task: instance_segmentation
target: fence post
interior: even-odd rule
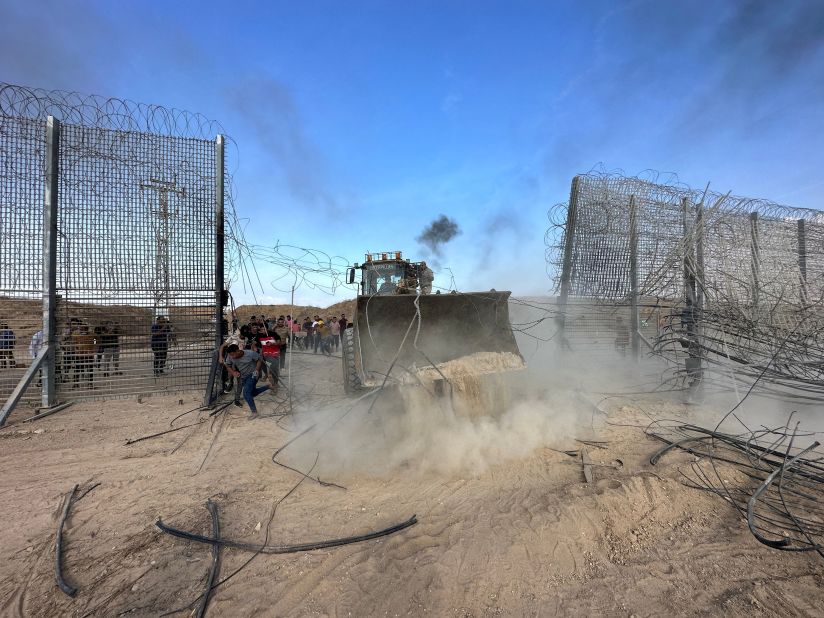
[[[562,348],[565,337],[567,305],[570,291],[573,265],[573,254],[580,181],[580,176],[575,176],[572,181],[565,231],[565,237],[561,278],[560,295],[558,304],[560,314],[558,322],[560,331],[558,341]]]
[[[638,258],[638,209],[635,196],[631,194],[629,206],[629,241],[630,297],[630,321],[631,343],[633,358],[637,364],[640,358],[639,289]]]
[[[697,205],[695,230],[696,262],[696,307],[700,314],[703,309],[705,298],[704,292],[706,284],[705,277],[704,235],[705,237],[704,222],[704,207],[703,201]]]
[[[43,408],[53,406],[57,402],[56,383],[56,356],[57,342],[56,301],[57,239],[58,227],[60,122],[52,116],[47,117],[46,132],[45,188],[44,199],[43,242],[43,296],[42,300],[43,320],[43,343],[48,348],[43,363],[41,400]]]
[[[758,212],[753,212],[749,214],[750,227],[751,249],[752,297],[752,318],[756,317],[760,299],[759,289],[760,285],[760,252],[759,239],[758,216]]]
[[[687,342],[687,356],[685,360],[685,369],[687,384],[690,391],[700,385],[702,380],[702,352],[699,334],[699,323],[701,316],[698,306],[698,286],[703,284],[703,223],[702,204],[698,205],[694,222],[694,226],[691,230],[691,220],[689,216],[690,202],[688,198],[682,198],[682,213],[684,256],[684,293],[685,307],[681,314],[681,319],[683,335]],[[700,275],[701,279],[697,284],[696,251],[700,251]]]
[[[683,243],[684,250],[683,261],[684,300],[691,305],[695,305],[696,297],[695,274],[693,249],[694,251],[694,241],[693,232],[690,228],[689,212],[690,204],[688,198],[682,198],[682,205]]]
[[[798,252],[798,262],[800,274],[800,300],[802,307],[806,307],[808,297],[807,290],[807,286],[806,233],[805,220],[800,218],[797,222]]]
[[[219,349],[223,342],[224,335],[223,328],[223,309],[225,264],[224,257],[225,238],[224,234],[225,216],[225,136],[218,134],[215,141],[215,191],[214,214],[215,219],[214,236],[215,259],[214,266],[214,317],[215,323],[214,348],[202,406],[207,407],[213,403],[214,386],[221,369],[219,365]]]
[[[223,332],[222,328],[223,318],[224,272],[224,207],[225,189],[224,185],[225,165],[225,138],[222,134],[216,137],[215,150],[216,158],[215,169],[215,279],[214,283],[215,289],[215,347],[219,348],[223,341]]]

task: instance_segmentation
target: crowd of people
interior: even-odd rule
[[[79,388],[82,383],[89,388],[94,388],[95,369],[102,370],[103,376],[120,375],[120,328],[112,321],[105,321],[99,326],[92,328],[78,318],[71,318],[67,326],[60,334],[56,368],[59,381],[72,384],[72,388]],[[1,323],[0,328],[0,361],[2,368],[12,368],[16,366],[14,351],[16,336],[6,323]],[[28,350],[31,361],[37,357],[44,344],[43,330],[39,330],[32,336]]]
[[[237,321],[233,322],[233,330],[250,345],[253,340],[259,346],[262,338],[273,337],[283,346],[293,345],[297,350],[308,351],[330,355],[340,349],[341,332],[351,325],[344,314],[340,316],[332,316],[325,318],[315,314],[311,319],[308,315],[302,319],[290,315],[268,318],[264,315],[258,316],[252,315],[247,324],[239,325]]]
[[[222,366],[224,392],[235,391],[235,404],[240,405],[241,394],[254,414],[254,396],[263,391],[255,385],[258,379],[267,377],[270,388],[277,389],[280,372],[285,366],[287,349],[291,346],[296,350],[331,356],[340,349],[342,332],[351,325],[344,314],[323,318],[319,315],[307,316],[302,319],[288,315],[269,318],[265,316],[252,316],[248,322],[241,325],[233,321],[231,335],[225,320],[223,327],[225,340],[219,351],[219,359]],[[73,316],[57,336],[57,355],[56,369],[58,381],[74,388],[95,389],[95,378],[121,375],[121,326],[114,320],[104,320],[96,326]],[[149,335],[153,375],[157,378],[166,373],[168,353],[176,341],[175,332],[166,316],[160,315],[152,323]],[[0,322],[0,368],[12,368],[16,366],[14,351],[17,340],[15,333],[5,322]],[[39,330],[32,337],[28,353],[34,360],[44,345],[43,331]]]
[[[120,368],[120,356],[121,348],[120,341],[121,333],[119,325],[115,321],[107,320],[98,326],[92,327],[78,318],[71,318],[67,327],[62,332],[59,339],[59,361],[57,365],[60,380],[65,383],[71,382],[72,388],[76,389],[83,385],[90,389],[94,388],[94,380],[96,372],[102,373],[102,377],[107,378],[111,375],[122,375]],[[42,332],[40,334],[42,346]]]
[[[56,376],[59,383],[70,384],[72,389],[85,388],[94,390],[96,378],[123,375],[121,368],[121,327],[115,320],[104,320],[95,327],[78,317],[72,317],[57,336],[56,363]],[[152,324],[149,337],[153,358],[153,375],[158,377],[165,373],[169,347],[175,343],[175,334],[167,318],[159,315]],[[13,353],[17,340],[13,330],[5,323],[0,323],[0,368],[14,368],[17,364]],[[39,330],[32,336],[28,350],[31,360],[35,360],[45,343],[43,331]]]
[[[228,333],[228,322],[223,326],[226,337],[219,351],[219,361],[222,367],[222,385],[224,393],[234,392],[234,404],[242,407],[241,396],[250,408],[250,418],[258,417],[254,397],[270,389],[278,390],[280,371],[285,367],[288,348],[331,356],[341,346],[341,332],[351,325],[344,314],[324,319],[318,315],[301,319],[290,315],[268,318],[264,315],[251,317],[248,323],[241,325],[235,320],[232,324],[232,334]],[[265,377],[268,382],[267,386],[258,387],[256,382]]]

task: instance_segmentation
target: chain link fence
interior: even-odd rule
[[[216,343],[223,275],[223,188],[231,181],[223,167],[224,143],[220,126],[196,114],[112,99],[30,89],[0,83],[0,349],[0,399],[6,401],[41,346],[52,344],[42,373],[35,376],[22,401],[33,404],[173,392],[204,388]],[[49,238],[50,207],[57,221],[53,239]],[[56,170],[48,167],[53,152]],[[53,392],[40,392],[53,382]]]

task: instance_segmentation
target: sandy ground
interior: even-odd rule
[[[436,471],[401,466],[388,473],[374,460],[375,474],[316,467],[322,479],[346,486],[346,490],[305,481],[278,505],[270,525],[269,543],[293,543],[360,534],[417,516],[420,523],[390,537],[342,547],[287,555],[261,555],[214,592],[207,613],[214,616],[528,616],[583,615],[591,616],[728,615],[820,616],[823,599],[821,558],[770,550],[757,543],[733,510],[714,496],[681,485],[679,469],[691,461],[686,453],[671,454],[653,468],[646,459],[659,447],[638,428],[649,423],[646,408],[673,418],[689,418],[693,410],[664,400],[638,405],[612,399],[601,406],[608,414],[594,422],[592,409],[581,400],[579,438],[606,442],[602,448],[586,447],[594,464],[594,483],[585,484],[579,460],[548,448],[581,449],[570,434],[516,459],[494,462],[482,472]],[[166,536],[154,526],[155,519],[206,535],[211,525],[205,502],[210,497],[218,503],[223,536],[260,543],[272,508],[302,477],[271,462],[273,451],[297,435],[298,417],[313,407],[341,402],[340,359],[296,354],[293,360],[295,416],[245,419],[247,409],[230,406],[224,414],[187,429],[125,447],[125,440],[167,429],[172,418],[199,405],[199,395],[82,404],[36,422],[0,430],[0,608],[5,616],[156,616],[193,602],[203,590],[210,565],[210,547]],[[76,482],[82,490],[100,484],[74,504],[65,529],[65,576],[79,591],[74,599],[57,590],[54,578],[54,537],[61,500]],[[249,554],[229,549],[221,551],[221,577],[229,574],[249,558]],[[286,408],[266,393],[259,398],[261,411],[270,414]],[[178,426],[206,417],[193,412],[175,422]],[[21,410],[10,418],[16,424],[26,415]],[[295,461],[309,467],[305,453]]]

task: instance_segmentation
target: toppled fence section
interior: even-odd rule
[[[663,183],[613,174],[595,173],[574,177],[569,202],[550,210],[551,225],[546,237],[548,266],[555,276],[558,294],[560,341],[574,349],[604,342],[619,349],[631,348],[636,356],[647,348],[679,365],[681,378],[694,385],[705,378],[702,368],[719,364],[741,376],[761,376],[762,386],[785,392],[824,394],[822,367],[824,311],[824,213],[703,190],[695,190],[673,182]]]

